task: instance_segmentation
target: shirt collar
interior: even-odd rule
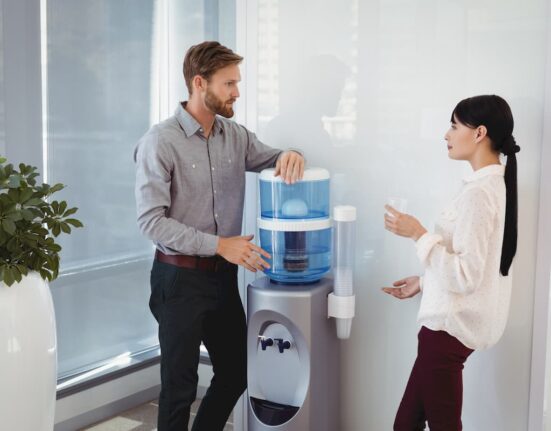
[[[492,164],[485,167],[479,169],[467,176],[463,180],[465,183],[472,182],[491,175],[504,176],[505,166],[498,164]]]
[[[175,112],[175,115],[180,125],[188,138],[197,133],[202,133],[202,126],[198,122],[185,108],[187,101],[179,103],[177,108]],[[222,129],[221,120],[215,115],[214,124],[211,132],[212,136],[218,133],[222,133]]]

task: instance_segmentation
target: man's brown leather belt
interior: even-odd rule
[[[185,255],[167,255],[156,249],[155,255],[155,259],[161,262],[189,269],[196,269],[209,272],[216,272],[224,269],[228,269],[232,264],[223,258],[219,256],[205,257]]]

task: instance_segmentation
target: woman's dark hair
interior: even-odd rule
[[[502,275],[507,276],[517,249],[518,198],[517,191],[517,167],[516,154],[520,149],[513,136],[514,121],[510,107],[504,99],[496,95],[482,95],[465,99],[458,103],[453,112],[451,118],[452,123],[459,122],[470,128],[485,126],[487,130],[487,135],[491,141],[493,149],[507,156],[507,161],[505,170],[506,204],[504,235],[502,247],[500,270]]]

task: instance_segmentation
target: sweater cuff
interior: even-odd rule
[[[419,276],[419,284],[420,290],[422,293],[423,289],[424,276]]]
[[[219,237],[211,234],[203,233],[202,236],[202,242],[200,246],[197,254],[200,256],[214,256],[218,247]]]
[[[415,246],[417,251],[417,255],[420,261],[423,265],[427,266],[428,262],[428,257],[434,246],[442,240],[441,236],[437,234],[433,234],[426,232],[416,241]]]

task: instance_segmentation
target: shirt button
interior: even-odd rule
[[[215,214],[215,217],[218,218],[218,214]]]
[[[229,159],[229,163],[231,163],[231,159]]]
[[[212,169],[213,172],[215,168],[214,167],[210,168]]]
[[[214,190],[214,194],[218,193],[216,192],[218,191]]]
[[[194,168],[195,170],[196,165],[194,164],[192,164],[192,168]]]

